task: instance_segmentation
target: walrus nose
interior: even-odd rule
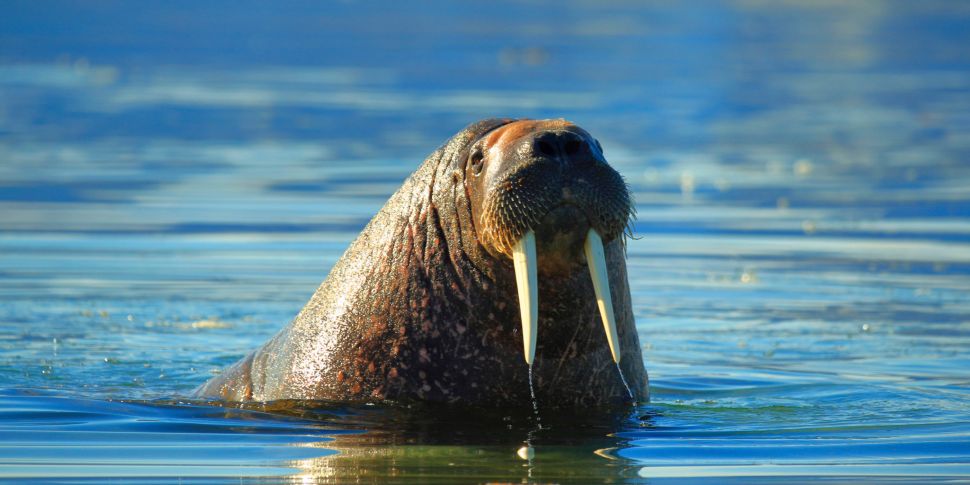
[[[590,160],[590,146],[586,138],[576,133],[569,131],[555,130],[535,133],[530,142],[533,155],[558,159],[566,163],[576,163]]]

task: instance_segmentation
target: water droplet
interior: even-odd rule
[[[636,405],[636,399],[631,389],[626,380],[619,363],[616,363],[616,365],[621,381],[626,389],[630,398],[634,405]]]
[[[815,222],[810,220],[806,220],[802,222],[802,229],[805,234],[813,234],[817,231],[817,227]]]
[[[534,413],[538,429],[542,429],[541,424],[541,419],[539,415],[538,405],[535,393],[533,381],[533,366],[531,363],[529,366],[528,376],[530,393],[532,401]]]
[[[695,183],[695,179],[692,173],[688,172],[682,172],[680,179],[680,185],[682,196],[686,199],[691,199],[693,196],[696,187]]]
[[[796,175],[801,176],[806,176],[811,174],[813,170],[813,165],[811,161],[807,159],[800,159],[794,163],[793,167],[793,171]]]
[[[752,270],[744,270],[741,274],[739,278],[740,282],[745,284],[754,283],[758,282],[757,274]]]

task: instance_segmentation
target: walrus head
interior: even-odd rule
[[[470,147],[465,167],[465,183],[480,244],[493,256],[509,258],[514,262],[521,312],[525,360],[531,364],[535,354],[538,303],[537,280],[539,274],[553,278],[571,273],[583,265],[588,265],[613,359],[618,363],[621,356],[611,298],[603,244],[622,236],[630,220],[633,210],[626,185],[620,174],[607,164],[600,143],[583,129],[567,121],[561,120],[518,120],[501,126],[484,135]]]

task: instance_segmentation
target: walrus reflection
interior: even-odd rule
[[[290,464],[300,469],[297,478],[311,481],[344,480],[348,477],[367,483],[424,483],[479,482],[520,483],[526,480],[577,483],[603,483],[637,476],[640,468],[635,462],[620,458],[620,451],[627,446],[628,439],[615,436],[615,431],[651,425],[648,421],[625,414],[608,417],[601,414],[584,418],[549,415],[548,425],[537,431],[526,413],[507,415],[485,411],[472,420],[464,410],[439,405],[410,409],[381,407],[342,409],[338,417],[325,417],[327,423],[342,429],[362,427],[368,432],[336,434],[329,440],[305,445],[338,452],[329,456],[295,461]],[[312,411],[300,417],[313,419]]]
[[[416,484],[439,483],[625,483],[629,481],[640,483],[636,478],[642,467],[632,461],[617,457],[617,449],[612,447],[596,448],[597,443],[589,443],[554,446],[539,445],[532,448],[532,456],[521,457],[518,452],[523,447],[494,445],[480,446],[431,445],[414,443],[397,446],[362,446],[345,444],[346,436],[340,436],[332,443],[313,443],[308,446],[332,449],[338,453],[328,456],[294,461],[289,464],[300,471],[293,478],[311,483],[342,483],[352,477],[353,483],[405,483]]]
[[[199,396],[233,401],[299,399],[350,401],[429,401],[487,407],[529,405],[529,367],[535,376],[535,394],[541,408],[577,409],[648,400],[647,374],[644,368],[631,307],[622,239],[634,210],[623,178],[607,163],[600,145],[589,133],[568,121],[489,119],[468,126],[431,154],[404,183],[350,246],[294,321],[263,346],[196,390]],[[628,392],[618,368],[630,383]]]

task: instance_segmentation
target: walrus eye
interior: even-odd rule
[[[470,157],[470,161],[474,175],[480,175],[482,171],[484,164],[484,159],[483,154],[480,148],[475,148]]]

